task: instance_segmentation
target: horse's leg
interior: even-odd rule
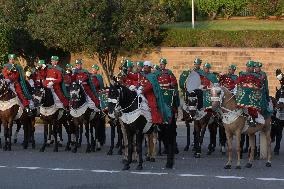
[[[4,144],[3,151],[7,151],[8,145],[8,122],[6,121],[3,122],[4,132]]]
[[[80,129],[80,133],[79,131],[80,136],[79,141],[79,147],[81,147],[82,142],[83,128],[83,124],[80,124],[80,128],[79,126]]]
[[[153,146],[151,152],[151,156],[150,160],[151,162],[155,162],[156,154],[156,150],[157,136],[157,132],[155,131],[154,130],[152,134],[153,138],[152,136]]]
[[[187,142],[187,143],[184,149],[184,151],[188,151],[189,150],[190,142],[190,134],[191,136],[190,129],[190,125],[189,121],[185,121],[186,126],[187,130],[187,136],[186,134]]]
[[[200,141],[199,143],[200,137],[200,131],[201,133],[199,126],[200,128],[200,125],[199,121],[194,121],[194,132],[195,130],[194,137],[194,146],[195,150],[194,157],[196,158],[200,158],[200,154],[201,152],[200,147],[201,149],[200,145]]]
[[[2,127],[2,122],[0,118],[0,135],[1,133],[2,129],[1,131],[2,128],[1,125]],[[2,148],[2,144],[1,135],[0,136],[0,148]]]
[[[10,151],[11,151],[12,139],[12,134],[13,120],[10,120],[9,123],[8,127],[9,125],[8,134],[9,138],[8,142],[8,146],[7,150]]]
[[[53,130],[53,125],[52,124],[48,124],[48,138],[47,145],[49,145],[54,143],[54,140],[52,140]]]
[[[247,168],[251,168],[252,167],[252,163],[254,159],[255,149],[255,133],[251,134],[252,133],[248,134],[249,138],[249,145],[250,151],[249,160],[246,165]]]
[[[166,133],[165,134],[167,143],[168,147],[168,151],[167,158],[166,168],[168,168],[172,169],[174,164],[175,149],[176,145],[176,129],[174,125],[173,124],[169,124],[164,126],[165,128]]]
[[[240,145],[241,141],[241,131],[238,130],[236,133],[236,146],[237,150],[236,148],[237,152],[237,162],[236,169],[241,169],[241,143]],[[232,135],[232,139],[233,141],[233,137]],[[232,154],[231,155],[232,157]]]
[[[131,130],[132,128],[131,129],[128,125],[124,125],[126,131],[128,143],[128,147],[124,149],[127,151],[127,160],[124,165],[123,170],[128,170],[130,168],[130,164],[132,161],[133,144],[133,134]]]
[[[79,131],[80,133],[79,129],[80,131],[80,126],[78,122],[77,121],[76,119],[74,122],[74,127],[75,137],[76,139],[74,147],[72,151],[74,153],[76,153],[79,146]]]
[[[59,126],[54,120],[53,125],[53,131],[54,141],[55,139],[54,144],[54,148],[53,152],[58,152],[58,137],[57,139],[58,129]]]
[[[274,126],[275,128],[274,133],[275,131],[275,138],[276,138],[275,142],[274,153],[275,155],[279,155],[280,145],[282,138],[283,126],[279,124],[278,124]]]
[[[24,135],[23,148],[23,149],[27,149],[29,140],[28,134],[29,128],[28,129],[29,125],[26,120],[25,120],[23,124]]]
[[[121,127],[119,123],[117,123],[118,125],[117,126],[118,136],[118,140],[119,146],[118,155],[122,155],[123,141],[123,135]]]
[[[219,139],[221,146],[221,151],[222,155],[225,155],[226,153],[226,137],[224,125],[222,124],[223,125],[219,125]]]
[[[266,167],[271,167],[271,136],[270,129],[268,129],[265,133],[267,145],[267,158]]]
[[[111,144],[108,152],[107,155],[112,155],[113,153],[114,146],[115,132],[115,126],[113,122],[113,121],[112,119],[110,123],[111,131]]]
[[[226,130],[227,144],[228,142],[227,146],[228,144],[227,148],[228,156],[228,160],[224,168],[227,169],[231,169],[232,159],[232,148],[233,134],[231,132],[227,131]]]
[[[207,155],[211,155],[213,151],[214,152],[215,151],[216,143],[217,128],[215,123],[211,123],[213,124],[208,125],[208,127],[210,135],[210,144],[208,146],[208,150]]]
[[[96,146],[94,134],[94,131],[96,136],[97,133],[96,128],[97,126],[96,121],[92,121],[94,120],[90,121],[90,128],[91,142],[91,151],[94,152],[96,151]]]
[[[142,150],[143,136],[143,130],[138,130],[137,134],[136,132],[136,136],[137,152],[139,157],[138,164],[136,168],[136,170],[142,170],[143,168],[142,164],[143,164]]]
[[[21,128],[21,124],[18,120],[17,122],[16,120],[17,128],[14,134],[14,143],[17,143],[18,139],[18,134]]]
[[[44,152],[47,144],[47,140],[48,136],[49,125],[46,123],[44,123],[44,141],[42,146],[40,150],[40,152]]]
[[[67,138],[67,143],[65,149],[65,151],[70,151],[71,149],[71,125],[69,121],[67,121],[64,123],[64,127],[66,131],[68,139]]]
[[[149,161],[150,161],[150,155],[151,151],[150,150],[151,146],[150,141],[150,133],[148,133],[145,135],[147,143],[147,148],[146,159],[144,160]]]
[[[124,163],[127,161],[128,155],[128,153],[129,149],[128,151],[129,140],[127,132],[125,128],[125,125],[123,124],[119,124],[121,125],[121,129],[123,138],[124,146],[124,154],[123,161]]]
[[[158,131],[158,155],[161,156],[162,156],[162,148],[161,143],[162,145],[162,132],[160,131]]]
[[[85,135],[87,140],[87,144],[86,153],[90,153],[91,151],[91,147],[89,133],[90,133],[89,126],[89,121],[86,121],[85,124]]]
[[[32,149],[35,149],[36,146],[35,141],[35,120],[34,116],[31,120],[31,137],[30,137],[32,144]]]
[[[62,129],[62,124],[59,124],[57,128],[58,130],[58,136],[57,140],[58,142],[58,146],[61,147],[63,146],[63,142]]]

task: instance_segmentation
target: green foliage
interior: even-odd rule
[[[191,20],[191,0],[160,0],[160,4],[165,8],[166,12],[169,16],[169,17],[174,18],[175,21],[179,22],[183,21],[187,21]],[[196,14],[198,15],[198,11]]]
[[[244,9],[247,5],[247,0],[223,0],[222,5],[222,11],[226,18],[228,19],[232,16],[238,13]]]
[[[267,18],[269,16],[275,16],[279,17],[282,15],[284,6],[284,0],[248,0],[249,2],[249,6],[252,11],[255,12],[256,17],[263,19]]]
[[[0,29],[0,68],[7,60],[7,56],[9,52],[10,45],[10,41],[9,32],[4,27],[0,25],[1,26]]]
[[[284,47],[284,31],[262,31],[248,30],[234,31],[212,30],[203,30],[195,29],[195,30],[183,28],[172,29],[164,30],[164,41],[159,45],[169,47],[245,47],[262,48],[271,47],[275,48],[280,47]]]
[[[211,20],[214,20],[216,17],[219,12],[220,14],[221,9],[223,5],[223,0],[196,0],[196,3],[199,10],[204,12],[208,15]]]

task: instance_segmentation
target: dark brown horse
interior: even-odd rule
[[[0,118],[2,122],[4,129],[5,144],[3,148],[4,151],[11,151],[11,147],[12,129],[14,120],[19,120],[19,121],[24,127],[24,138],[23,147],[25,150],[28,146],[29,141],[32,131],[32,120],[28,113],[23,109],[21,108],[19,104],[20,104],[17,98],[15,93],[9,88],[9,83],[7,83],[4,79],[0,79]],[[32,142],[34,147],[35,144],[34,139]]]

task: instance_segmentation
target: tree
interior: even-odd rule
[[[284,7],[284,0],[248,0],[249,2],[249,6],[252,11],[255,12],[256,17],[263,19],[267,18],[269,16],[274,16],[279,17],[282,15]]]
[[[218,14],[218,12],[219,14],[223,5],[223,0],[197,0],[197,5],[198,9],[208,14],[208,17],[212,20],[214,20]]]
[[[233,15],[237,13],[238,13],[243,10],[243,8],[247,6],[247,0],[223,0],[222,5],[222,11],[227,19],[228,19]]]
[[[159,35],[159,28],[161,24],[168,20],[164,8],[159,5],[158,1],[152,0],[63,0],[52,0],[47,4],[38,4],[35,8],[36,10],[28,16],[28,25],[32,38],[41,40],[46,47],[60,48],[70,52],[86,52],[93,56],[98,58],[105,74],[109,80],[111,75],[113,75],[117,60],[118,54],[125,52],[133,52],[147,46],[153,45],[153,39]]]
[[[7,60],[7,56],[9,52],[10,48],[10,42],[9,33],[0,23],[0,68]]]

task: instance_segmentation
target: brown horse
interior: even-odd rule
[[[9,84],[3,79],[0,79],[0,118],[2,122],[4,129],[5,144],[3,148],[4,151],[11,151],[11,147],[12,129],[14,120],[19,120],[19,121],[24,127],[24,138],[23,147],[25,150],[28,146],[29,141],[32,131],[32,120],[28,113],[20,107],[18,100],[15,93],[9,88]],[[32,142],[33,144],[33,149],[35,145],[35,143],[34,139]]]
[[[228,144],[228,161],[224,168],[229,169],[231,168],[232,160],[232,142],[234,134],[236,136],[237,146],[237,164],[236,168],[239,169],[241,168],[241,148],[240,143],[241,139],[241,135],[244,130],[247,120],[247,116],[243,114],[243,110],[237,108],[237,105],[235,95],[230,92],[227,88],[215,86],[211,88],[211,96],[212,106],[213,110],[218,111],[222,115]],[[249,160],[246,165],[247,169],[252,167],[252,163],[254,159],[255,143],[255,134],[258,130],[264,133],[267,143],[267,159],[266,166],[269,167],[271,166],[271,150],[270,127],[271,118],[269,117],[265,120],[265,124],[258,124],[254,127],[248,127],[246,132],[249,136],[249,143],[251,151],[249,158]]]

